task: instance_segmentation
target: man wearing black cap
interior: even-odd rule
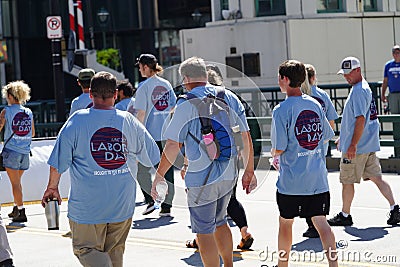
[[[384,71],[384,77],[382,85],[382,90],[381,99],[383,103],[389,102],[390,113],[395,114],[400,114],[400,45],[395,45],[392,49],[392,53],[393,59],[389,61],[385,64]],[[387,98],[385,94],[386,93],[387,87],[389,87],[389,94]]]
[[[79,85],[82,89],[82,94],[72,100],[69,116],[71,116],[75,111],[91,107],[93,105],[92,101],[89,96],[89,91],[91,78],[94,76],[95,72],[94,70],[89,68],[84,68],[86,69],[83,69],[79,72],[77,81]]]
[[[164,143],[163,131],[168,123],[170,118],[170,112],[175,107],[176,99],[172,86],[167,80],[156,75],[162,72],[163,68],[158,64],[155,56],[151,54],[141,54],[137,60],[136,64],[142,77],[147,78],[138,88],[136,93],[135,102],[136,117],[143,123],[154,139],[159,147],[161,155],[162,151],[162,143]],[[139,164],[137,178],[143,192],[147,206],[142,214],[145,215],[149,214],[155,210],[153,199],[150,194],[151,186],[151,180],[150,169]],[[160,216],[170,216],[174,191],[174,182],[173,169],[172,167],[166,172],[165,179],[169,182],[168,193],[164,202],[161,206]]]

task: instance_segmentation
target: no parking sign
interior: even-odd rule
[[[62,31],[61,20],[61,16],[50,16],[46,18],[47,33],[47,37],[50,39],[62,38]]]

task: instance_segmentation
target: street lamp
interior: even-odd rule
[[[195,9],[193,13],[191,15],[193,19],[197,26],[200,26],[200,22],[202,15],[198,9]]]
[[[110,15],[110,14],[103,6],[97,13],[97,17],[100,25],[103,29],[102,36],[103,34],[103,49],[107,48],[106,47],[106,26],[107,26]]]

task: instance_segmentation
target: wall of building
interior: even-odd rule
[[[226,21],[219,21],[208,24],[206,28],[186,30],[181,31],[182,60],[191,56],[199,56],[208,60],[224,64],[226,56],[232,56],[230,48],[236,47],[237,54],[260,52],[261,77],[251,77],[259,87],[277,86],[276,79],[277,68],[282,61],[288,59],[296,59],[312,64],[316,67],[319,83],[343,83],[344,79],[336,74],[340,63],[343,58],[350,55],[358,57],[361,61],[365,77],[371,82],[382,80],[383,66],[385,62],[392,58],[391,51],[393,44],[399,41],[400,32],[400,22],[399,18],[391,16],[352,17],[338,16],[325,17],[316,16],[309,18],[295,18],[291,19],[287,17],[275,18],[261,18]],[[239,87],[246,87],[250,84],[246,78],[230,78],[226,82],[239,81]]]

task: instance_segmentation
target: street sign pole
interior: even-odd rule
[[[52,62],[53,72],[53,79],[54,91],[56,103],[56,114],[57,122],[64,122],[66,118],[66,111],[65,100],[63,72],[62,64],[61,49],[61,39],[51,39]]]
[[[57,122],[64,122],[66,118],[65,96],[64,85],[63,69],[62,65],[61,44],[62,30],[60,17],[53,16],[47,18],[46,22],[47,26],[47,32],[48,38],[51,38],[52,65],[54,90],[56,106],[56,118]],[[50,14],[53,15],[60,14],[60,10],[58,0],[50,0]]]

